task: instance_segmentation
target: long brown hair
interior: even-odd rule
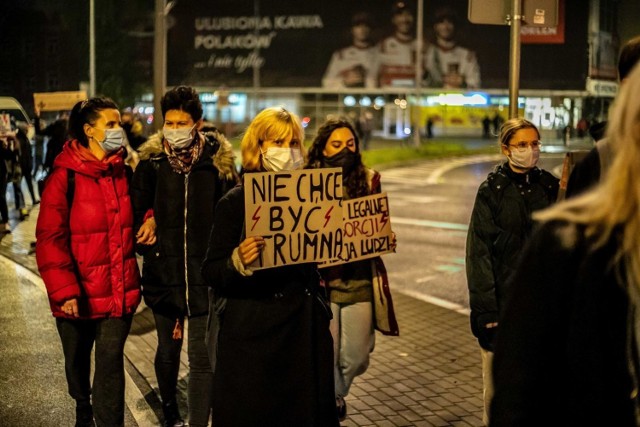
[[[336,129],[343,128],[349,129],[354,136],[356,147],[356,164],[348,176],[343,176],[343,182],[348,198],[356,198],[370,194],[369,186],[367,182],[366,168],[362,162],[358,135],[350,121],[343,117],[327,119],[319,128],[316,135],[309,149],[308,156],[308,161],[305,168],[320,168],[325,167],[323,151],[330,136]]]

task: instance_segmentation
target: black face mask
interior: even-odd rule
[[[331,167],[342,167],[343,172],[343,176],[345,176],[353,170],[357,160],[357,154],[349,149],[350,148],[346,147],[339,152],[331,157],[324,157],[323,164],[324,162],[324,166]]]

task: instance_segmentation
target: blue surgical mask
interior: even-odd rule
[[[106,153],[110,153],[116,151],[124,145],[125,136],[123,128],[116,128],[112,129],[104,129],[105,136],[103,141],[98,141],[101,147]]]

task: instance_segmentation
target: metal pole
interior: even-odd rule
[[[94,97],[96,93],[96,78],[95,55],[96,51],[95,46],[95,0],[90,0],[89,23],[89,38],[90,42],[89,51],[90,49],[89,56],[89,97]]]
[[[521,0],[512,0],[512,10],[510,22],[510,59],[509,82],[509,118],[513,118],[518,116],[518,94],[519,86],[520,64],[520,38],[522,15]]]
[[[154,128],[159,129],[163,126],[163,120],[160,104],[161,99],[165,91],[166,81],[166,16],[165,12],[166,4],[166,0],[155,0],[155,16],[154,39],[153,74],[154,86],[153,95],[154,113]]]
[[[250,118],[253,118],[258,112],[258,105],[259,89],[261,84],[260,79],[260,66],[257,59],[260,55],[260,48],[256,45],[254,50],[255,58],[253,68],[253,106]],[[260,0],[254,0],[254,15],[258,21],[259,20],[260,14]],[[254,32],[257,40],[259,37],[259,30],[257,26]]]
[[[421,86],[423,71],[423,27],[424,23],[423,10],[423,0],[418,0],[417,9],[417,18],[416,25],[417,29],[416,34],[415,76],[415,102],[413,106],[414,110],[413,118],[414,124],[413,140],[416,147],[419,147],[421,143],[420,132],[421,123],[420,116],[420,104]]]

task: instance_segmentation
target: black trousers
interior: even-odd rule
[[[0,201],[0,223],[8,223],[9,220],[8,207],[6,199],[7,184],[8,184],[7,180],[6,171],[4,173],[0,169],[0,196],[1,194]],[[1,158],[0,161],[5,162]]]
[[[189,425],[193,427],[207,426],[210,418],[213,380],[213,374],[205,342],[207,322],[207,314],[188,318],[188,344],[189,378],[187,388]],[[183,340],[173,339],[173,331],[177,319],[154,312],[154,316],[157,330],[158,344],[155,359],[155,370],[162,402],[166,403],[176,400],[177,384],[179,372],[181,351]]]
[[[130,330],[132,319],[132,315],[121,318],[110,318],[90,320],[76,320],[57,318],[56,323],[61,340],[65,359],[65,370],[69,394],[81,405],[92,401],[95,419],[97,427],[122,427],[124,423],[124,396],[125,386],[124,363],[124,345]],[[91,359],[91,353],[95,343],[93,387],[93,399],[91,399],[92,390],[90,377]]]

